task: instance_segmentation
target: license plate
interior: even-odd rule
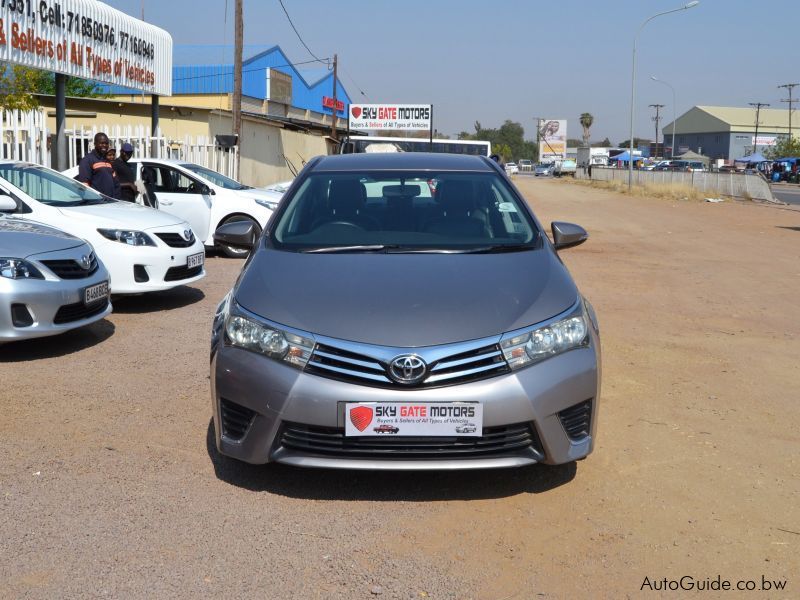
[[[109,285],[107,281],[105,281],[98,284],[88,287],[84,291],[84,304],[90,304],[105,298],[109,295]]]
[[[482,403],[434,403],[376,402],[374,403],[346,403],[345,408],[345,436],[381,436],[385,437],[404,436],[463,437],[482,437]]]
[[[199,253],[197,254],[189,255],[187,258],[187,267],[191,268],[204,265],[204,253]]]

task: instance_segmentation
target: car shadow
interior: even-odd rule
[[[800,227],[796,226],[777,226],[775,227],[779,228],[796,231],[800,232]]]
[[[205,298],[205,294],[199,289],[186,286],[181,286],[166,291],[154,292],[131,296],[112,296],[113,313],[136,314],[181,308],[199,302]]]
[[[111,337],[115,331],[115,327],[113,323],[106,319],[101,320],[86,326],[71,330],[59,335],[12,342],[0,345],[0,363],[9,363],[29,361],[59,357],[81,351],[101,343]]]
[[[309,469],[276,464],[251,465],[221,455],[216,448],[213,418],[207,430],[207,450],[218,479],[235,486],[257,492],[266,492],[298,499],[321,500],[415,501],[422,502],[456,500],[475,500],[500,498],[526,493],[544,493],[568,483],[576,477],[577,468],[576,463],[555,466],[539,465],[517,468],[468,471],[424,471],[410,472]]]

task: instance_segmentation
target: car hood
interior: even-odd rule
[[[65,217],[85,222],[90,225],[111,228],[122,228],[140,230],[145,230],[184,223],[181,218],[162,211],[128,202],[114,202],[101,204],[70,207],[63,207],[58,209]]]
[[[271,190],[267,190],[262,188],[250,188],[252,189],[238,190],[235,193],[245,198],[262,199],[279,202],[283,196],[283,193]]]
[[[7,257],[25,258],[31,255],[73,248],[84,244],[83,240],[59,230],[36,222],[20,219],[0,218],[0,256]]]
[[[308,254],[262,249],[248,263],[235,291],[235,300],[244,308],[274,322],[323,336],[378,345],[401,347],[419,347],[457,342],[494,336],[546,320],[568,309],[578,298],[577,289],[563,264],[548,247],[541,250],[496,254]]]

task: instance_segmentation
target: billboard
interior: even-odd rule
[[[292,87],[293,83],[292,78],[289,74],[284,73],[275,69],[266,68],[266,98],[268,101],[286,104],[291,104],[292,98]]]
[[[539,162],[548,162],[558,158],[566,158],[567,150],[567,120],[539,119],[538,126],[539,150]]]
[[[431,105],[389,104],[351,104],[349,114],[349,127],[350,131],[367,130],[397,130],[414,131],[431,129],[432,109]]]
[[[166,31],[134,18],[95,0],[4,0],[0,6],[0,61],[131,88],[158,95],[172,95],[172,38]]]
[[[775,146],[777,143],[777,136],[762,136],[760,135],[756,138],[755,136],[751,136],[751,144],[759,146]]]

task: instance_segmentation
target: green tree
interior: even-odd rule
[[[587,112],[580,114],[579,121],[583,129],[583,146],[589,146],[590,136],[590,129],[593,123],[594,119],[593,115]]]
[[[791,157],[796,157],[800,156],[800,138],[791,137],[781,137],[777,140],[775,145],[763,151],[765,158],[773,160],[778,158]]]
[[[612,144],[608,138],[607,136],[603,141],[599,142],[596,142],[591,144],[592,147],[610,147],[613,145]]]
[[[0,63],[0,107],[9,110],[30,110],[38,107],[39,103],[34,94],[55,95],[55,73],[18,65],[10,66]],[[97,97],[104,96],[96,82],[74,77],[68,77],[66,83],[66,95],[76,97]]]
[[[501,143],[496,145],[493,144],[493,153],[500,155],[503,162],[508,162],[513,158],[512,149],[506,144]]]
[[[634,137],[634,148],[637,148],[643,145],[649,146],[653,140],[646,138],[640,138]],[[618,146],[620,148],[628,148],[630,140],[624,140],[619,143]]]
[[[471,134],[462,130],[458,135],[458,139],[467,140],[483,140],[491,142],[493,151],[502,156],[504,160],[517,160],[524,158],[535,160],[538,155],[538,147],[536,143],[524,139],[524,129],[521,124],[510,120],[505,120],[499,129],[483,127],[479,121],[475,121],[474,126],[475,132]]]

